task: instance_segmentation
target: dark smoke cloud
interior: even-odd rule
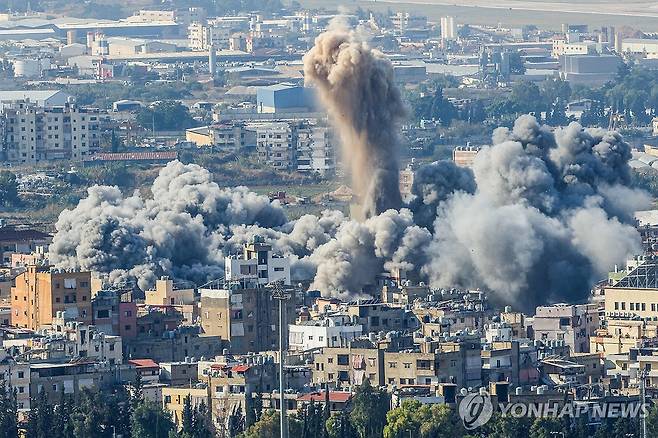
[[[398,183],[397,138],[399,124],[406,113],[399,91],[394,82],[392,65],[381,52],[369,47],[366,41],[355,32],[335,24],[333,29],[323,33],[316,38],[314,47],[304,56],[304,72],[306,82],[316,85],[321,101],[327,109],[340,136],[343,149],[342,159],[349,165],[353,189],[359,198],[364,217],[374,216],[390,208],[400,208],[402,204]]]

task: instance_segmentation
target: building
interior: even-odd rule
[[[82,161],[100,148],[100,132],[99,125],[100,119],[98,110],[85,109],[69,103],[58,107],[42,107],[27,101],[15,103],[5,107],[3,113],[5,124],[6,152],[8,161],[14,163],[33,164],[55,160],[63,160]]]
[[[7,354],[7,350],[0,349],[0,377],[5,383],[7,389],[15,391],[16,400],[16,404],[19,412],[24,412],[30,410],[30,364],[26,362],[17,362],[14,358]]]
[[[343,347],[348,345],[350,341],[362,335],[363,331],[362,326],[357,324],[352,324],[351,319],[346,315],[339,314],[326,316],[319,319],[314,319],[289,326],[289,349],[303,351],[327,347]]]
[[[256,143],[256,138],[255,130],[247,129],[244,123],[234,122],[236,123],[220,123],[213,125],[187,129],[186,132],[186,140],[193,143],[198,147],[207,147],[217,148],[218,151],[237,151],[247,147],[255,147]]]
[[[19,102],[29,102],[39,107],[61,107],[67,104],[73,97],[72,95],[60,90],[21,90],[19,91],[0,91],[0,103],[4,108],[4,106]]]
[[[68,318],[65,312],[60,311],[56,315],[52,323],[52,328],[48,330],[54,340],[62,339],[64,342],[65,353],[67,358],[84,358],[91,359],[113,365],[118,365],[123,363],[122,346],[122,337],[104,333],[95,326],[82,323]]]
[[[302,123],[297,128],[296,166],[298,171],[303,172],[315,172],[323,176],[331,175],[335,172],[336,162],[332,132],[328,127]]]
[[[291,285],[290,272],[290,262],[289,258],[280,256],[273,252],[271,245],[264,243],[264,239],[260,236],[254,236],[253,240],[244,246],[242,256],[229,256],[225,258],[225,277],[226,281],[252,280],[256,281],[258,285],[263,286],[277,281],[281,281],[286,285]]]
[[[475,158],[481,149],[480,147],[471,146],[467,146],[463,147],[459,146],[453,149],[452,155],[452,159],[454,163],[458,166],[463,167],[472,167],[474,162]]]
[[[562,58],[562,62],[561,77],[572,85],[577,84],[588,85],[593,86],[602,85],[614,79],[622,62],[621,58],[615,55],[604,54],[602,55],[567,55]]]
[[[590,346],[590,337],[595,335],[599,325],[599,320],[597,304],[583,304],[579,305],[558,304],[550,306],[537,306],[532,325],[535,340],[546,341],[560,341],[569,346],[571,353],[588,353]]]
[[[441,35],[441,39],[445,41],[448,40],[452,40],[456,39],[457,35],[457,31],[454,19],[451,15],[446,17],[441,17],[440,23]]]
[[[160,370],[160,381],[170,384],[172,386],[177,386],[181,385],[190,386],[198,381],[198,362],[188,357],[186,360],[178,362],[162,362],[159,364]]]
[[[278,348],[279,340],[279,301],[273,298],[273,289],[264,287],[251,279],[227,282],[214,288],[200,288],[201,299],[200,303],[201,319],[201,328],[206,335],[219,337],[230,345],[231,352],[238,354],[271,350]],[[285,301],[286,319],[289,323],[294,323],[295,311],[295,298],[293,294],[293,298]]]
[[[41,249],[46,248],[52,240],[52,236],[37,230],[26,228],[21,228],[14,226],[8,225],[0,227],[0,265],[9,265],[12,261],[12,255],[17,254],[28,255]]]
[[[12,312],[11,323],[16,326],[36,330],[51,325],[58,312],[66,312],[66,316],[86,324],[92,324],[91,291],[90,287],[91,273],[59,270],[40,266],[28,266],[27,271],[17,276],[15,280],[15,286],[11,288],[11,306]]]
[[[283,83],[274,85],[261,87],[257,87],[257,113],[294,113],[308,111],[312,111],[314,107],[313,102],[314,97],[312,89],[292,84]]]
[[[654,39],[626,38],[624,38],[621,43],[621,52],[627,54],[640,55],[646,58],[654,59],[658,57],[658,40]]]
[[[407,12],[399,12],[390,17],[393,26],[398,32],[403,33],[409,30],[423,29],[427,28],[427,17],[419,15],[411,14]]]
[[[287,122],[274,122],[270,123],[257,125],[256,132],[257,141],[256,142],[257,156],[259,161],[278,169],[294,169],[296,166],[296,156],[297,134],[296,130],[292,124]]]
[[[211,401],[209,393],[209,388],[169,387],[162,387],[162,406],[166,411],[171,413],[173,419],[175,424],[178,429],[182,428],[184,405],[185,407],[185,399],[189,396],[192,407],[198,407],[202,402],[207,406],[211,406]]]

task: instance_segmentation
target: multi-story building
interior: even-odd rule
[[[189,395],[192,408],[197,407],[202,403],[209,407],[211,402],[209,392],[209,388],[172,387],[171,387],[162,387],[162,406],[166,411],[171,413],[175,424],[178,429],[182,428],[184,406],[185,404],[185,400]]]
[[[91,291],[90,287],[91,273],[59,270],[41,266],[28,266],[27,271],[15,277],[15,286],[11,288],[11,307],[12,311],[11,322],[15,326],[37,330],[51,325],[57,312],[66,312],[67,317],[85,324],[92,324]]]
[[[314,319],[289,326],[289,349],[303,351],[325,347],[343,347],[348,345],[349,341],[363,334],[362,326],[358,324],[352,324],[351,318],[343,314],[325,316],[319,319]]]
[[[472,167],[475,158],[480,151],[480,147],[468,146],[463,147],[459,146],[453,150],[452,155],[453,162],[458,166],[463,167]]]
[[[565,342],[570,348],[572,353],[589,353],[590,337],[595,335],[599,325],[598,306],[594,304],[571,305],[567,304],[558,304],[550,306],[543,306],[537,307],[532,326],[534,334],[534,339],[544,341],[556,340]]]
[[[263,287],[252,280],[245,279],[240,281],[233,281],[220,285],[216,288],[208,288],[200,289],[201,297],[200,309],[201,313],[201,328],[206,335],[217,336],[230,344],[231,352],[236,353],[259,352],[278,348],[279,340],[279,323],[278,314],[280,301],[273,297],[274,292],[272,288]],[[289,324],[294,322],[295,312],[295,294],[293,293],[291,299],[283,301],[286,307],[286,319]]]
[[[55,318],[53,318],[52,327],[49,331],[52,335],[54,341],[60,339],[64,341],[63,345],[66,358],[87,358],[107,363],[111,365],[117,365],[123,363],[122,346],[122,337],[104,333],[95,326],[69,320],[64,312],[57,312]]]
[[[256,143],[255,131],[246,129],[245,123],[234,122],[236,123],[220,123],[213,125],[187,129],[186,132],[186,140],[194,143],[198,147],[210,147],[215,148],[220,151],[237,151],[249,147],[254,148]]]
[[[162,362],[159,364],[160,368],[160,381],[167,383],[173,386],[184,385],[190,386],[198,381],[198,367],[199,363],[188,357],[186,360],[177,362]]]
[[[345,311],[354,324],[362,325],[364,333],[384,331],[397,331],[414,330],[421,326],[418,319],[411,310],[408,310],[403,307],[399,307],[384,303],[377,299],[361,299],[347,304]]]
[[[242,256],[229,256],[225,258],[225,281],[253,280],[259,285],[263,286],[276,281],[281,281],[286,285],[291,285],[290,272],[290,260],[286,257],[280,256],[273,252],[271,245],[264,243],[264,239],[260,236],[254,236],[251,242],[244,246]]]
[[[297,129],[297,139],[296,156],[297,170],[301,172],[316,172],[321,175],[332,175],[335,171],[335,155],[331,131],[328,127],[306,124],[301,124]]]
[[[12,163],[33,164],[60,159],[76,161],[82,161],[100,148],[100,132],[99,128],[100,116],[98,110],[81,108],[71,102],[59,107],[42,107],[30,102],[22,101],[5,106],[3,112],[3,117],[5,121],[5,139],[7,159]]]
[[[37,230],[17,227],[15,226],[7,225],[5,226],[0,226],[0,265],[9,265],[12,261],[12,255],[15,254],[29,255],[41,248],[46,248],[52,240],[52,236]]]
[[[6,353],[8,352],[4,349],[0,351],[0,378],[5,382],[7,390],[11,391],[15,391],[17,407],[20,412],[26,411],[30,410],[30,364],[26,362],[18,362]]]
[[[278,169],[292,169],[296,167],[296,156],[297,132],[291,124],[287,122],[273,122],[265,124],[259,124],[256,129],[256,145],[258,160],[271,166]]]

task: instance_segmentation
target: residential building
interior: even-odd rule
[[[474,160],[481,148],[472,146],[467,146],[463,147],[459,146],[453,149],[452,157],[453,161],[457,166],[464,167],[472,167]]]
[[[297,128],[296,165],[299,172],[315,172],[323,176],[334,174],[336,165],[335,158],[334,144],[331,131],[328,127],[302,123]]]
[[[292,324],[288,327],[289,333],[289,349],[304,351],[326,347],[343,347],[348,345],[350,341],[362,335],[363,331],[362,326],[358,324],[352,324],[351,318],[344,314],[338,314],[325,316],[318,319],[314,319],[296,324]]]
[[[63,106],[53,107],[41,107],[27,101],[21,101],[5,107],[3,113],[5,124],[6,152],[8,161],[13,163],[32,164],[61,159],[76,161],[82,161],[100,148],[99,112],[96,110],[81,108],[72,103],[68,103]]]
[[[596,334],[599,324],[598,308],[596,304],[584,304],[578,305],[560,304],[549,306],[543,306],[537,307],[532,326],[534,334],[534,339],[544,341],[553,340],[564,341],[570,348],[572,353],[589,353],[590,342],[589,338]]]
[[[15,286],[11,288],[12,325],[35,330],[52,325],[56,312],[66,312],[67,317],[85,324],[92,324],[91,289],[90,291],[91,272],[82,272],[59,270],[41,266],[28,266],[27,271],[15,277]]]
[[[172,387],[162,387],[162,406],[166,411],[171,413],[174,423],[178,429],[182,428],[183,414],[185,403],[185,399],[189,396],[193,408],[199,406],[202,402],[207,406],[211,406],[211,400],[209,394],[209,388]]]
[[[172,386],[190,386],[198,381],[198,369],[199,363],[191,358],[187,357],[184,361],[174,362],[160,362],[160,381],[171,385]]]
[[[296,167],[296,155],[297,133],[293,126],[287,122],[273,122],[265,124],[259,124],[256,129],[256,145],[258,160],[271,166],[277,169],[292,169]]]
[[[383,303],[377,299],[361,299],[347,304],[345,311],[355,325],[362,325],[364,333],[378,332],[383,331],[397,331],[414,330],[420,326],[420,322],[411,310],[407,310],[403,307],[393,306],[387,303]]]
[[[52,236],[46,233],[33,229],[8,225],[0,226],[0,265],[10,265],[11,263],[13,254],[19,254],[28,255],[34,252],[47,247],[52,240]]]
[[[187,129],[186,132],[186,140],[193,143],[198,147],[210,147],[215,148],[219,151],[237,151],[249,147],[255,147],[256,143],[256,134],[254,130],[248,130],[244,123],[234,122],[236,123],[220,123],[213,125]]]
[[[216,336],[230,344],[230,351],[237,354],[252,352],[259,352],[278,348],[279,332],[278,316],[280,300],[276,300],[273,296],[274,292],[273,288],[266,288],[252,280],[245,279],[240,281],[233,281],[218,285],[214,288],[200,288],[201,300],[200,308],[201,314],[201,328],[206,335]],[[294,322],[295,312],[295,292],[289,290],[292,294],[291,299],[283,301],[286,307],[286,320],[290,323]]]
[[[260,236],[254,236],[251,242],[244,245],[242,257],[231,256],[225,257],[225,273],[224,278],[228,281],[236,281],[246,279],[255,281],[258,285],[263,286],[278,281],[282,281],[284,285],[291,285],[290,272],[290,262],[289,258],[280,256],[273,252],[271,245],[264,243],[264,239]]]

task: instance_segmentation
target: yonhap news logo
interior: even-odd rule
[[[617,418],[630,418],[647,417],[652,403],[642,403],[638,401],[624,402],[615,401],[611,402],[575,402],[559,403],[553,402],[511,402],[497,402],[497,409],[502,417],[523,418],[562,418],[566,417],[577,418],[583,416],[590,419]],[[486,424],[492,417],[494,406],[490,396],[487,392],[483,392],[467,394],[459,403],[458,412],[466,430],[473,430]]]
[[[459,404],[459,415],[464,425],[467,430],[472,430],[486,424],[491,418],[493,411],[493,406],[489,394],[472,393],[464,397]]]

